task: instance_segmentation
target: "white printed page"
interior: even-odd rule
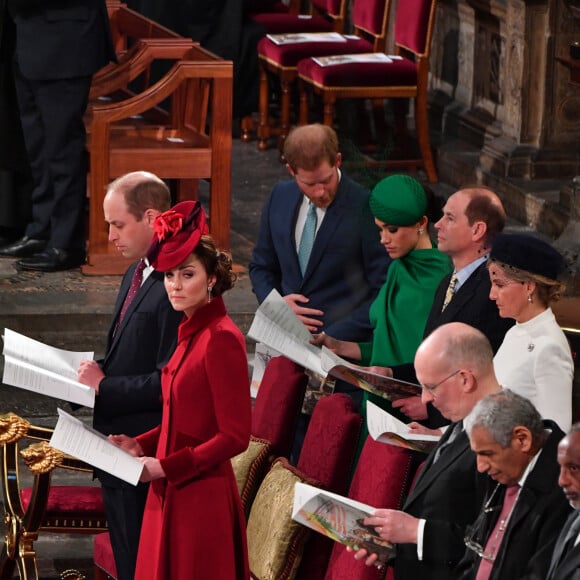
[[[137,485],[143,468],[143,464],[139,460],[109,441],[107,437],[61,409],[58,409],[59,418],[50,442],[51,446],[61,451],[125,481],[133,485]]]
[[[274,349],[298,364],[322,376],[326,375],[321,366],[320,357],[320,349],[310,344],[311,334],[295,314],[277,291],[273,289],[257,310],[253,321],[248,333],[249,337]]]
[[[93,389],[77,381],[77,371],[81,360],[93,359],[93,352],[75,352],[58,349],[29,338],[5,328],[3,353],[5,360],[2,383],[92,408],[94,407],[95,393]]]

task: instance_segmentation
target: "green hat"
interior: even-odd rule
[[[369,201],[370,208],[374,216],[381,221],[389,225],[408,226],[415,224],[426,214],[427,206],[427,199],[424,189],[418,181],[408,175],[393,175],[382,179],[373,189]]]

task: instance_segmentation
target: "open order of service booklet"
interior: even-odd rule
[[[410,433],[409,426],[368,400],[366,403],[367,425],[369,433],[374,440],[398,446],[417,451],[428,453],[436,445],[441,436]]]
[[[379,562],[384,564],[394,551],[394,545],[380,537],[374,527],[365,525],[362,521],[374,512],[375,508],[348,498],[302,483],[298,481],[295,485],[292,518],[296,521],[330,538],[355,550],[364,549],[369,553],[377,554]]]
[[[59,408],[58,413],[58,421],[50,441],[51,446],[67,454],[119,478],[133,485],[137,485],[144,465],[135,457],[115,445],[104,435]]]
[[[9,329],[4,329],[3,340],[4,370],[2,380],[4,384],[14,386],[41,394],[92,408],[94,408],[95,390],[77,381],[77,371],[82,360],[93,359],[94,352],[76,352],[59,349],[29,338]]]
[[[347,382],[389,400],[393,400],[420,395],[422,389],[419,385],[376,374],[343,359],[325,347],[320,348],[311,344],[312,335],[291,309],[280,294],[274,288],[258,308],[248,333],[249,337],[274,349],[298,364],[323,377],[329,375]]]

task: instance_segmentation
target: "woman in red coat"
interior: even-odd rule
[[[154,268],[165,273],[165,287],[173,308],[186,314],[179,328],[177,348],[162,374],[163,417],[160,426],[134,439],[124,436],[111,436],[112,440],[135,455],[140,456],[144,465],[141,481],[151,481],[141,533],[135,579],[148,580],[245,580],[249,577],[244,517],[230,459],[246,449],[249,442],[251,415],[249,381],[244,337],[227,314],[221,294],[232,287],[235,279],[230,256],[216,250],[211,238],[202,234],[205,230],[205,218],[199,202],[182,202],[155,219],[156,239],[148,256]]]

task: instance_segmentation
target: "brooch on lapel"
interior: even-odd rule
[[[530,353],[531,352],[533,351],[535,347],[534,343],[529,343],[527,347],[527,349]]]

